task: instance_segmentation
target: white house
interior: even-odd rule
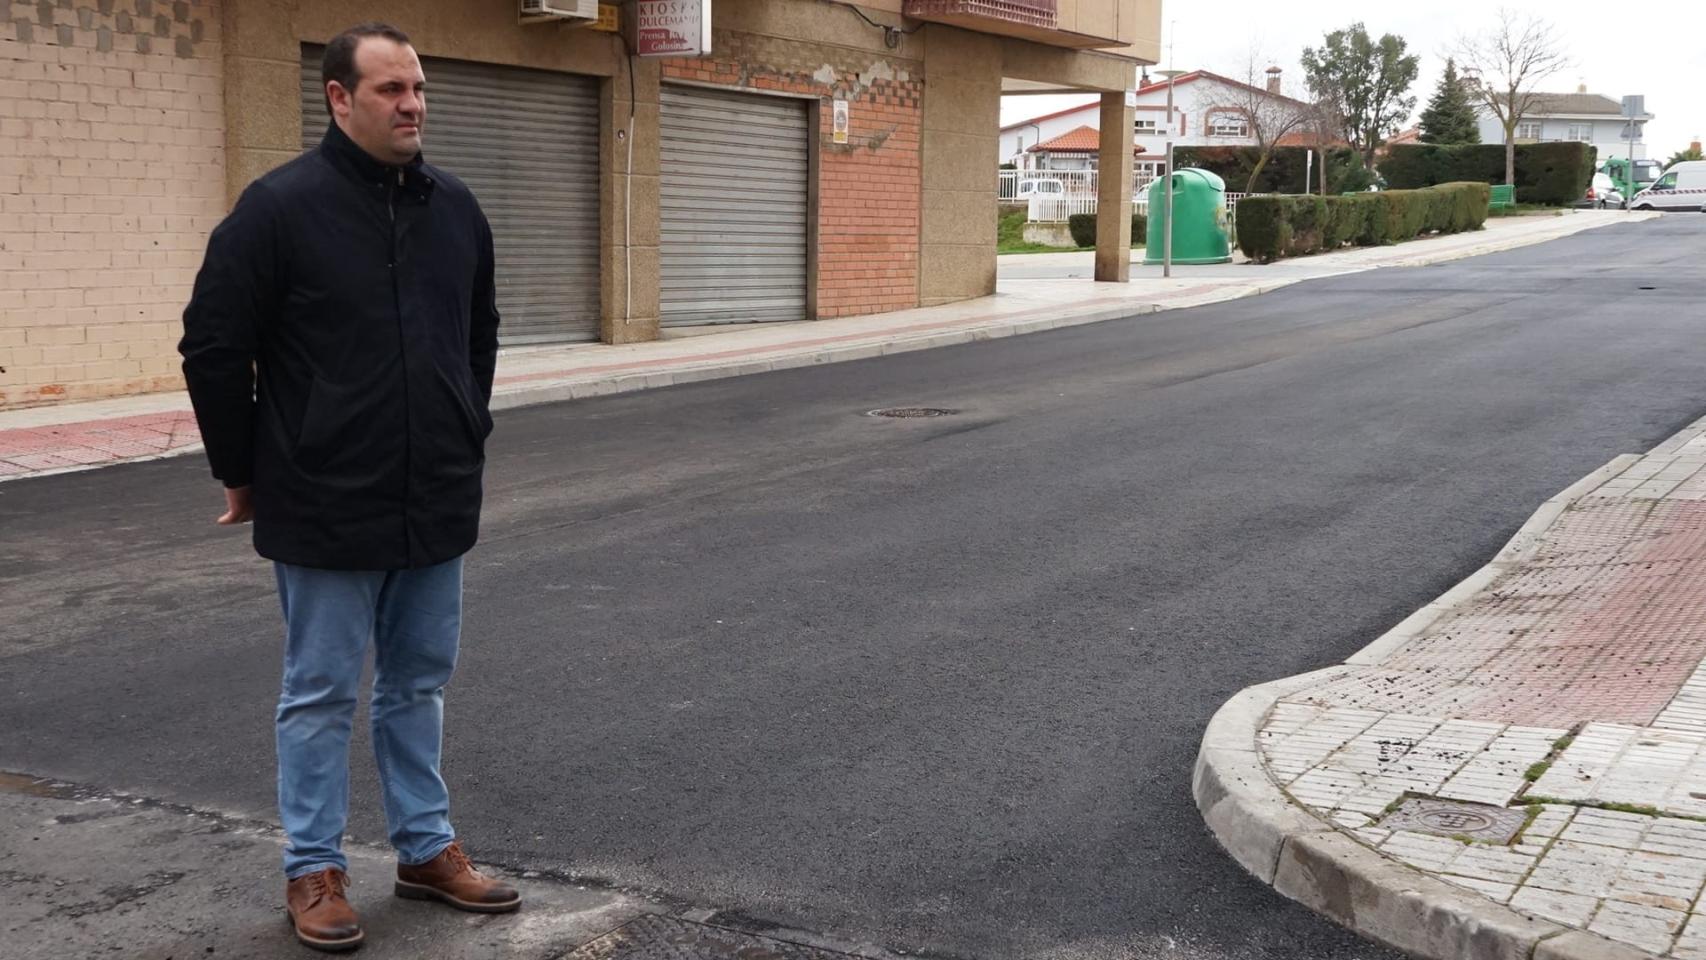
[[[1266,90],[1206,71],[1195,71],[1178,76],[1174,82],[1173,140],[1176,146],[1256,146],[1249,119],[1238,104],[1246,101],[1252,91],[1302,108],[1305,104],[1281,94],[1280,69],[1269,68]],[[1023,169],[1047,168],[1053,154],[1032,149],[1083,127],[1099,128],[1099,106],[1095,101],[1003,126],[1000,132],[1000,160]],[[1142,148],[1137,165],[1140,176],[1160,173],[1169,129],[1166,111],[1168,84],[1161,81],[1139,84],[1133,145]]]
[[[1514,135],[1517,143],[1579,141],[1596,146],[1601,161],[1611,155],[1628,156],[1631,146],[1628,133],[1634,133],[1633,151],[1636,159],[1646,158],[1646,146],[1643,140],[1645,123],[1653,119],[1653,114],[1645,114],[1635,119],[1633,132],[1622,115],[1620,101],[1602,95],[1588,93],[1584,85],[1574,93],[1537,93],[1537,108],[1518,125]],[[1501,144],[1505,141],[1503,127],[1488,107],[1478,108],[1479,133],[1483,143]]]

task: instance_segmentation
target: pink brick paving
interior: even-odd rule
[[[139,457],[154,456],[197,444],[201,439],[191,412],[177,411],[0,431],[0,477],[15,476],[41,471],[111,463]]]
[[[1547,535],[1535,558],[1374,668],[1362,668],[1289,699],[1318,705],[1554,727],[1592,720],[1644,726],[1652,723],[1706,657],[1706,501],[1588,498],[1563,515]]]

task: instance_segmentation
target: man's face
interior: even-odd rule
[[[382,37],[362,38],[354,55],[359,78],[352,93],[333,80],[327,86],[335,120],[346,135],[366,152],[383,163],[399,165],[409,162],[421,151],[421,134],[426,112],[424,73],[413,47]]]

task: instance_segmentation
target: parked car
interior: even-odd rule
[[[1631,206],[1638,210],[1689,210],[1706,212],[1706,161],[1684,161],[1671,166],[1649,187],[1632,197]]]
[[[1054,178],[1035,178],[1019,182],[1017,199],[1027,204],[1027,219],[1032,222],[1057,222],[1066,220],[1066,202],[1067,188],[1062,180]]]
[[[1620,208],[1624,207],[1624,198],[1611,177],[1603,172],[1596,172],[1584,197],[1573,205],[1577,208],[1591,208],[1595,209]]]
[[[1060,179],[1048,178],[1033,178],[1020,181],[1017,188],[1017,200],[1027,201],[1034,196],[1057,198],[1063,196],[1066,191],[1064,183]]]

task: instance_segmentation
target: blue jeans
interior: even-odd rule
[[[339,571],[275,564],[286,629],[282,690],[276,714],[279,809],[287,841],[283,859],[286,876],[291,879],[329,867],[348,869],[341,845],[349,808],[349,747],[361,671],[371,641],[376,653],[370,713],[372,736],[390,839],[403,864],[420,864],[435,857],[456,838],[449,821],[448,791],[440,773],[443,688],[451,677],[457,657],[462,601],[462,562],[459,558],[427,568],[395,571]]]

